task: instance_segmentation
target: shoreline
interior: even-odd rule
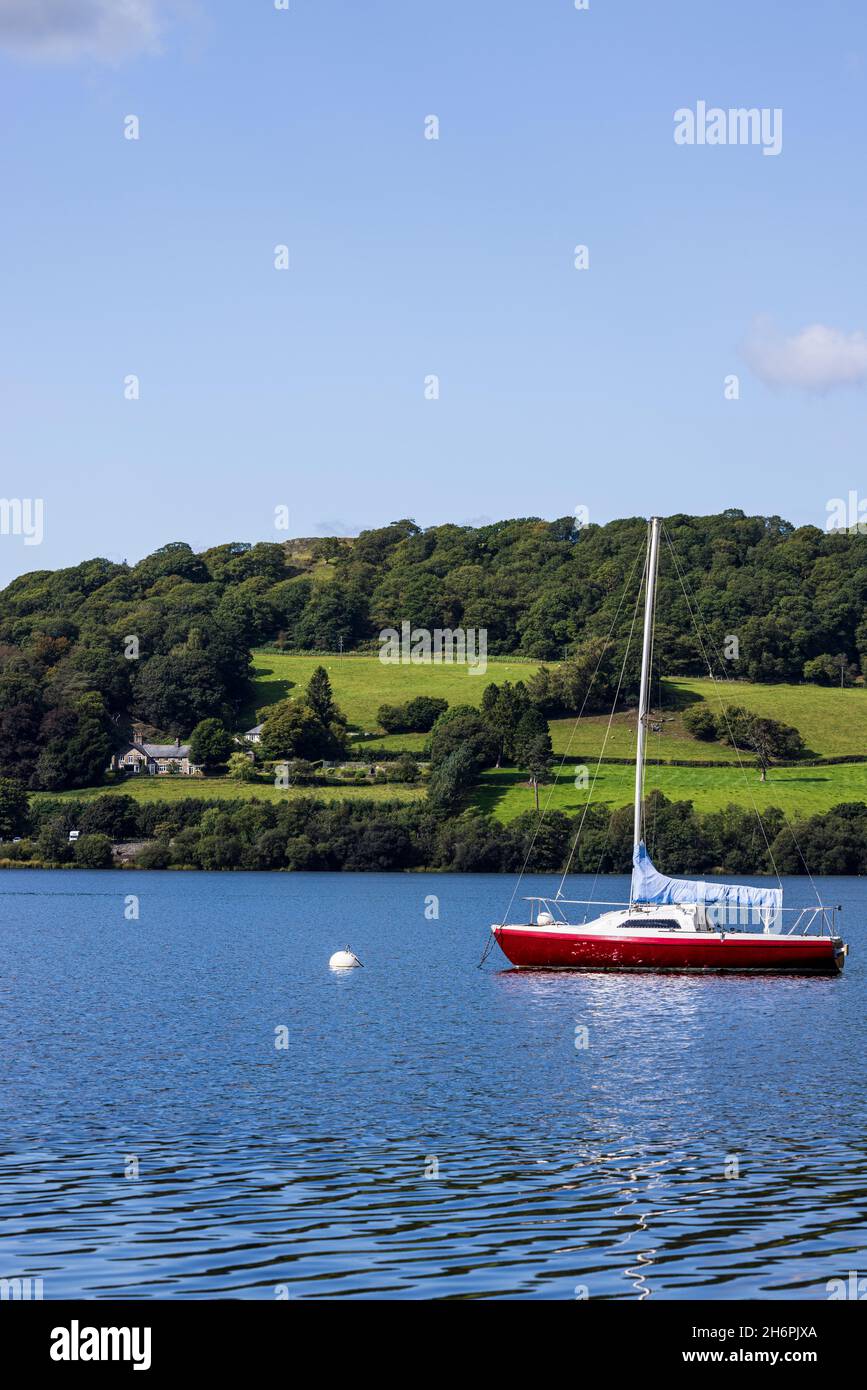
[[[193,865],[168,865],[162,868],[138,866],[132,863],[120,863],[98,868],[73,863],[25,862],[0,862],[0,871],[87,872],[187,873],[254,874],[327,874],[332,876],[388,874],[397,876],[436,875],[451,877],[466,877],[481,874],[503,878],[516,877],[515,869],[463,870],[452,868],[420,866],[388,868],[380,867],[367,869],[351,868],[330,869],[316,868],[302,869],[283,866],[272,868],[235,867],[209,868]],[[788,878],[821,879],[830,878],[867,878],[867,873],[824,873],[800,874],[787,872],[781,876]],[[714,871],[705,871],[704,878],[708,880],[733,878],[733,873],[721,869]],[[562,875],[562,867],[551,869],[535,869],[527,872],[533,876]],[[743,878],[776,880],[773,874],[745,871],[739,876]],[[603,879],[629,877],[628,871],[607,871],[593,876]],[[566,877],[589,877],[589,870],[569,870]]]

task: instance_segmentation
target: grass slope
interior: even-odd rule
[[[662,715],[661,733],[649,735],[649,756],[665,760],[673,759],[726,761],[737,764],[736,751],[723,743],[698,741],[689,735],[683,726],[683,709],[697,699],[705,701],[710,711],[718,716],[725,705],[741,705],[761,716],[770,717],[799,729],[809,750],[819,756],[867,755],[867,688],[838,689],[814,686],[760,685],[731,681],[725,683],[684,679],[663,681],[662,699],[653,709]],[[556,720],[551,722],[552,743],[556,754],[600,756],[608,722],[607,716],[595,716],[581,720]],[[605,750],[606,756],[635,757],[636,716],[634,712],[615,715]]]
[[[867,689],[861,687],[842,690],[808,685],[758,685],[732,681],[715,685],[708,679],[665,680],[660,707],[663,718],[661,734],[650,736],[650,755],[661,759],[714,760],[737,763],[735,751],[723,744],[701,742],[688,735],[682,723],[683,708],[696,700],[705,700],[713,713],[719,714],[721,704],[742,704],[752,711],[798,727],[811,751],[822,756],[857,754],[867,756]],[[401,704],[419,694],[446,698],[450,704],[479,704],[486,684],[529,679],[539,666],[531,662],[490,661],[484,675],[469,675],[465,666],[385,665],[374,656],[295,656],[256,650],[254,654],[256,692],[248,713],[251,724],[256,709],[274,703],[293,691],[301,694],[317,664],[326,666],[337,701],[353,725],[368,732],[377,732],[376,714],[381,703]],[[551,721],[552,742],[556,754],[599,756],[609,718],[597,715],[577,721],[571,718]],[[633,757],[635,745],[635,712],[615,715],[605,752],[609,756]],[[420,749],[425,745],[425,735],[384,735],[367,746]]]
[[[686,695],[700,695],[714,714],[720,714],[720,703],[742,705],[760,716],[773,718],[796,727],[801,733],[808,748],[822,756],[857,754],[867,756],[867,688],[862,686],[845,689],[812,685],[767,685],[730,681],[723,683],[703,679],[665,682],[675,699],[682,699]]]
[[[646,789],[660,788],[670,799],[689,799],[701,810],[719,809],[731,802],[760,808],[778,804],[790,815],[819,813],[842,801],[867,801],[867,765],[773,770],[767,783],[761,784],[749,758],[744,760],[746,775],[740,769],[736,752],[726,744],[698,741],[685,732],[682,717],[684,707],[701,699],[717,714],[721,704],[738,704],[799,728],[811,752],[824,756],[867,755],[867,690],[730,682],[715,685],[708,679],[680,679],[663,682],[661,733],[649,736],[649,759],[726,762],[726,768],[647,768]],[[286,680],[303,688],[316,664],[326,665],[338,701],[354,725],[374,731],[379,704],[402,702],[417,694],[439,695],[453,703],[479,704],[486,683],[528,678],[537,667],[527,663],[491,662],[484,676],[468,676],[463,668],[444,666],[389,666],[372,657],[317,658],[255,653],[259,700],[263,704],[286,693]],[[542,805],[550,795],[550,808],[575,813],[586,804],[587,793],[574,787],[576,767],[586,763],[591,779],[606,736],[607,715],[551,721],[552,744],[558,759],[567,754],[567,763],[553,788],[542,788]],[[511,769],[484,772],[473,800],[505,822],[533,806],[533,796],[523,774]],[[613,807],[632,803],[633,768],[606,764],[599,769],[593,800]],[[634,757],[636,720],[634,712],[614,716],[605,748],[606,756]],[[372,754],[377,747],[422,749],[427,735],[384,735],[363,745]]]
[[[789,815],[814,814],[846,801],[867,802],[867,763],[827,767],[774,769],[766,783],[760,783],[755,769],[747,766],[745,775],[738,767],[715,769],[682,767],[672,768],[646,767],[645,792],[659,789],[671,800],[691,800],[700,811],[714,811],[733,803],[744,808],[778,806]],[[524,774],[511,769],[484,771],[475,793],[475,801],[505,822],[534,807],[533,793]],[[575,814],[586,804],[589,792],[575,787],[576,764],[569,760],[552,785],[540,786],[540,806]],[[634,768],[627,766],[601,765],[592,798],[594,805],[622,806],[632,803]],[[592,785],[595,765],[589,768]]]
[[[208,799],[278,801],[287,797],[310,796],[323,800],[364,798],[382,801],[411,800],[423,795],[422,784],[351,784],[343,786],[277,788],[271,782],[243,783],[225,777],[137,776],[110,787],[97,787],[59,792],[36,792],[31,795],[31,800],[90,800],[97,796],[124,794],[143,802],[154,801],[172,801],[185,798]]]
[[[681,712],[694,699],[704,699],[716,714],[720,703],[736,703],[799,728],[810,751],[822,756],[867,755],[867,690],[730,682],[716,688],[709,680],[678,679],[663,682],[661,733],[649,736],[649,759],[713,760],[732,764],[724,769],[647,767],[646,789],[660,788],[671,799],[691,799],[699,810],[714,810],[731,803],[781,806],[789,814],[811,814],[843,801],[867,801],[867,763],[831,767],[775,769],[764,786],[747,758],[747,778],[740,772],[735,751],[723,744],[699,742],[685,733]],[[374,656],[299,656],[261,651],[254,652],[256,691],[244,728],[253,723],[255,710],[303,690],[316,666],[326,666],[338,702],[354,727],[376,732],[376,713],[381,703],[402,703],[419,694],[438,695],[452,703],[478,704],[487,683],[527,679],[538,667],[530,662],[491,661],[484,675],[472,676],[461,666],[384,665]],[[249,785],[222,779],[174,778],[132,779],[116,788],[96,788],[61,794],[72,799],[125,792],[141,800],[169,800],[181,797],[277,800],[282,797],[314,794],[324,798],[372,798],[379,801],[415,799],[423,795],[422,786],[354,785],[311,791],[307,788],[277,789],[269,783]],[[575,788],[575,768],[586,765],[592,778],[609,723],[606,716],[551,721],[554,754],[568,759],[553,788],[542,788],[542,804],[573,813],[586,804],[587,792]],[[504,822],[533,807],[533,797],[522,773],[507,769],[483,773],[474,798]],[[615,807],[631,803],[633,768],[606,764],[599,769],[593,800]],[[614,716],[605,749],[606,756],[634,758],[636,721],[634,712]],[[385,735],[364,742],[365,755],[378,747],[422,749],[426,734]]]
[[[289,694],[302,694],[316,666],[323,665],[328,673],[336,701],[352,725],[371,732],[377,729],[377,710],[381,704],[402,704],[419,695],[448,699],[449,704],[479,705],[486,685],[492,682],[527,680],[538,668],[538,663],[489,661],[485,674],[471,675],[468,667],[457,665],[395,665],[381,663],[377,656],[288,655],[264,651],[254,651],[255,698],[249,711],[251,725],[255,709],[277,702]],[[390,737],[387,746],[402,746]]]

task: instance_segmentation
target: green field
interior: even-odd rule
[[[717,810],[732,802],[744,807],[777,805],[790,814],[810,814],[823,811],[842,801],[867,801],[867,763],[840,766],[773,769],[766,784],[759,783],[757,771],[747,764],[745,774],[738,768],[646,767],[646,792],[659,788],[671,800],[692,800],[698,810]],[[275,788],[270,782],[253,784],[237,782],[227,778],[140,777],[109,787],[95,787],[58,793],[33,792],[33,800],[89,800],[97,796],[127,794],[140,801],[172,801],[180,798],[277,801],[287,797],[311,796],[325,800],[362,798],[380,801],[412,800],[424,796],[424,784],[348,784],[344,786]],[[481,776],[474,800],[504,822],[534,807],[533,791],[522,772],[510,768],[486,771]],[[540,806],[575,814],[586,804],[588,792],[575,788],[576,760],[569,759],[552,784],[540,787]],[[632,803],[634,769],[629,766],[604,764],[599,768],[592,803],[614,807]],[[591,783],[596,769],[592,762],[587,765]]]
[[[649,734],[646,790],[661,789],[670,799],[689,799],[701,810],[714,810],[733,802],[746,806],[780,805],[789,814],[818,813],[842,801],[867,801],[867,689],[730,683],[715,688],[709,680],[680,679],[663,682],[660,732]],[[338,703],[355,729],[377,735],[358,746],[366,757],[380,748],[422,750],[427,734],[384,735],[378,728],[375,714],[382,703],[403,703],[421,693],[439,696],[455,703],[479,705],[486,684],[528,679],[537,668],[536,663],[491,661],[484,675],[470,676],[465,667],[453,665],[387,665],[374,656],[301,656],[254,651],[256,690],[243,727],[253,724],[256,710],[304,689],[316,665],[325,665]],[[726,745],[692,739],[682,725],[683,709],[696,699],[705,699],[716,714],[720,698],[798,727],[810,751],[819,756],[863,755],[864,764],[776,769],[762,785],[750,758],[745,758],[746,777],[739,767],[736,752]],[[281,797],[311,795],[324,798],[371,798],[381,801],[415,799],[425,794],[421,785],[347,783],[345,787],[276,789],[270,782],[246,784],[223,778],[134,778],[116,786],[63,793],[68,799],[123,792],[142,800],[172,800],[180,797],[277,800]],[[609,723],[606,716],[551,721],[555,757],[567,760],[553,787],[541,788],[541,805],[574,813],[586,804],[587,793],[574,787],[576,767],[586,765],[592,778]],[[532,791],[521,772],[506,768],[482,774],[475,801],[504,821],[534,806]],[[593,797],[594,803],[619,806],[631,803],[633,770],[629,765],[601,765]],[[634,712],[614,716],[605,746],[605,756],[634,758],[636,725]],[[653,759],[728,762],[729,768],[653,767]]]
[[[148,776],[135,776],[110,787],[97,787],[59,792],[37,792],[32,794],[32,800],[90,800],[97,796],[122,794],[132,796],[138,801],[171,801],[184,798],[209,799],[279,801],[288,797],[311,796],[323,800],[364,798],[382,801],[408,800],[423,796],[422,784],[348,784],[344,786],[306,786],[279,788],[269,781],[258,783],[242,783],[226,777]]]
[[[819,813],[843,801],[867,802],[867,690],[861,687],[842,690],[808,685],[759,685],[736,682],[715,685],[708,679],[682,679],[663,682],[661,733],[649,733],[645,791],[660,790],[671,800],[690,800],[702,811],[718,810],[731,802],[746,807],[780,806],[789,815]],[[771,717],[798,728],[811,752],[819,756],[864,755],[865,763],[818,767],[772,769],[763,785],[750,757],[743,757],[743,771],[735,751],[725,744],[693,740],[682,726],[682,709],[694,698],[703,698],[716,715],[725,704],[740,704],[762,716]],[[607,718],[599,716],[578,720],[551,721],[554,754],[567,760],[553,785],[540,788],[540,805],[574,814],[586,804],[588,792],[575,789],[576,767],[586,764],[591,782],[606,734]],[[533,795],[522,774],[511,770],[484,772],[477,793],[477,802],[505,822],[533,806]],[[599,768],[592,802],[613,807],[632,804],[634,767],[605,764]],[[605,746],[606,757],[635,757],[636,719],[634,713],[615,716]],[[724,768],[655,767],[652,760],[723,761],[732,765]]]
[[[375,656],[288,655],[254,650],[255,699],[249,712],[251,725],[255,710],[283,699],[287,694],[302,694],[316,666],[323,665],[327,671],[337,703],[353,726],[368,731],[377,731],[377,710],[381,704],[402,704],[419,695],[444,698],[451,704],[479,705],[486,685],[492,682],[527,680],[538,668],[538,663],[489,661],[485,674],[472,675],[466,666],[451,664],[436,665],[384,664]],[[399,746],[392,737],[387,746]]]
[[[767,782],[762,785],[754,768],[747,767],[745,775],[738,767],[717,769],[646,767],[645,793],[658,789],[671,800],[691,800],[699,811],[716,811],[733,802],[745,809],[778,806],[789,816],[822,812],[844,801],[867,802],[867,763],[827,767],[773,769]],[[477,803],[505,822],[534,807],[533,791],[523,774],[512,769],[489,770],[482,774],[475,797]],[[633,803],[634,767],[605,765],[600,766],[592,798],[593,804],[613,808]],[[540,807],[575,814],[587,804],[588,791],[575,788],[576,765],[570,760],[550,785],[540,786]],[[589,766],[589,780],[592,785],[595,767]]]
[[[686,732],[682,719],[683,709],[696,698],[704,699],[713,714],[720,715],[721,705],[740,704],[761,716],[773,718],[798,728],[809,751],[819,756],[861,755],[867,758],[867,690],[863,687],[841,689],[804,685],[759,685],[740,682],[713,683],[708,679],[665,680],[661,705],[654,709],[661,717],[661,732],[648,734],[648,756],[665,760],[710,760],[737,763],[737,753],[727,744],[697,741]],[[581,720],[567,719],[551,721],[552,744],[557,755],[600,756],[608,722],[607,716],[594,716]],[[606,756],[635,757],[636,716],[634,712],[615,715],[605,749]]]
[[[761,716],[773,718],[796,727],[801,733],[808,748],[820,756],[859,755],[867,757],[867,689],[863,686],[844,689],[811,685],[765,685],[731,681],[724,683],[685,679],[666,683],[677,699],[688,694],[702,696],[714,714],[720,714],[720,704],[739,704]]]
[[[376,717],[380,704],[401,704],[419,694],[446,698],[450,704],[479,704],[486,684],[529,679],[539,667],[535,662],[490,661],[484,675],[468,675],[467,668],[453,665],[386,665],[374,656],[294,656],[254,651],[256,693],[249,714],[252,724],[256,709],[278,701],[294,690],[300,694],[317,664],[326,666],[337,701],[353,727],[380,736],[365,742],[365,748],[423,749],[426,734],[385,735],[378,728]],[[840,689],[806,685],[757,685],[733,681],[715,686],[709,679],[678,679],[663,682],[661,733],[649,735],[649,756],[662,759],[711,760],[737,763],[737,754],[727,745],[690,738],[682,723],[683,708],[696,699],[705,699],[713,713],[719,714],[721,704],[738,704],[798,728],[810,750],[818,756],[867,755],[867,687]],[[608,722],[607,716],[596,715],[582,719],[551,720],[552,742],[556,755],[600,756]],[[607,756],[634,757],[636,720],[634,712],[615,715],[605,750]]]
[[[586,760],[599,757],[602,752],[608,757],[635,758],[637,717],[634,711],[614,716],[606,740],[607,716],[590,716],[577,721],[573,718],[549,721],[554,755]],[[733,748],[716,742],[701,742],[690,736],[683,727],[680,715],[664,714],[660,733],[648,732],[648,756],[664,760],[708,760],[737,763],[737,754]]]

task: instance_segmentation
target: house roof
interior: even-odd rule
[[[173,743],[166,745],[135,741],[123,748],[122,757],[134,749],[136,749],[151,758],[173,758],[182,759],[189,756],[190,745],[177,745]]]
[[[245,731],[244,737],[249,737],[257,734],[261,734],[264,724],[260,723]]]
[[[144,743],[140,745],[151,758],[182,758],[189,757],[190,745],[185,745]]]

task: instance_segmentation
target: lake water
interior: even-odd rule
[[[504,913],[514,881],[500,876],[38,872],[0,874],[0,1277],[43,1277],[45,1297],[485,1297],[608,1298],[826,1298],[825,1281],[866,1270],[867,1135],[864,1044],[867,880],[818,879],[825,901],[841,903],[851,955],[842,978],[707,977],[513,972],[496,949],[482,970],[476,968],[489,925]],[[366,967],[335,977],[326,963],[348,941]],[[786,905],[811,902],[809,882],[787,882]],[[627,880],[599,884],[598,897],[619,898]],[[125,897],[139,895],[140,919],[125,919]],[[527,880],[524,892],[552,891],[548,878]],[[439,898],[439,919],[424,916],[428,894]],[[575,878],[568,895],[586,897],[589,882]],[[588,1028],[588,1047],[575,1048],[578,1025]]]

